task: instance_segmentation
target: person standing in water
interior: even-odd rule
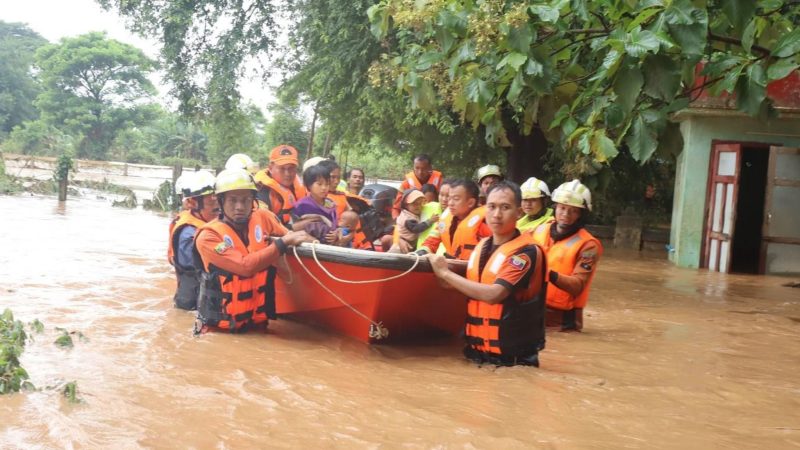
[[[580,331],[583,327],[583,310],[587,303],[590,288],[603,248],[600,242],[585,229],[587,217],[592,207],[590,190],[577,179],[559,186],[552,194],[552,199],[555,204],[555,221],[541,225],[533,232],[533,240],[545,249],[547,255],[549,288],[547,294],[547,327],[559,327],[561,331]]]
[[[423,244],[417,253],[436,253],[441,243],[445,250],[445,255],[455,259],[467,260],[477,244],[483,238],[491,235],[491,231],[484,221],[486,209],[478,204],[479,188],[474,182],[467,180],[456,180],[451,183],[448,198],[448,213],[441,215],[437,224]]]
[[[532,176],[521,185],[522,199],[522,210],[524,214],[517,222],[517,228],[521,231],[532,231],[537,227],[553,218],[553,212],[552,208],[548,208],[545,203],[550,194],[549,188],[545,182]]]
[[[170,236],[168,246],[168,261],[174,266],[177,280],[177,288],[174,297],[174,306],[181,309],[190,310],[196,310],[202,267],[193,259],[194,238],[197,230],[216,217],[219,209],[214,192],[215,177],[209,171],[201,170],[195,173],[189,173],[182,175],[183,179],[181,185],[183,198],[187,207],[180,212],[170,224],[169,231]]]
[[[501,366],[526,365],[539,367],[538,353],[545,347],[545,325],[546,261],[543,250],[533,242],[532,236],[528,233],[520,233],[516,228],[516,221],[520,211],[521,194],[517,185],[511,182],[503,181],[490,188],[487,196],[486,219],[493,235],[482,240],[469,259],[465,278],[449,270],[447,263],[441,255],[430,255],[429,260],[437,277],[469,298],[465,332],[467,344],[463,352],[467,358],[480,364],[485,363]]]
[[[268,270],[289,247],[311,240],[305,232],[288,232],[271,211],[253,208],[257,187],[248,171],[237,169],[226,169],[218,174],[215,185],[215,191],[221,211],[218,218],[200,227],[195,238],[195,256],[201,261],[203,270],[198,301],[198,321],[195,328],[197,334],[211,329],[238,332],[253,328],[264,329],[268,323],[268,314],[274,300],[274,278],[268,275]]]

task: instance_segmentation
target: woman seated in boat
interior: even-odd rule
[[[314,165],[303,171],[303,182],[308,194],[294,205],[294,213],[299,219],[293,223],[293,230],[298,231],[303,230],[324,244],[344,246],[352,240],[352,233],[344,237],[338,227],[338,220],[335,203],[328,196],[330,185],[330,169],[323,165]]]
[[[395,230],[393,236],[393,242],[389,252],[396,253],[408,253],[414,251],[419,234],[428,229],[430,225],[438,221],[439,216],[435,215],[426,221],[420,221],[420,214],[426,199],[424,195],[420,190],[414,189],[409,189],[404,194],[401,201],[402,209],[396,220]]]

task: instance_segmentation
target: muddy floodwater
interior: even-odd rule
[[[211,334],[192,337],[193,314],[172,308],[174,277],[165,259],[168,217],[142,211],[114,209],[102,200],[72,200],[60,206],[54,198],[0,197],[0,309],[11,308],[24,323],[38,318],[46,327],[25,350],[22,361],[38,391],[0,396],[0,448],[187,448],[210,449],[289,448],[467,448],[490,449],[539,448],[682,448],[800,448],[800,289],[781,286],[797,279],[763,276],[725,275],[676,268],[659,256],[608,252],[601,262],[585,319],[585,332],[578,334],[549,333],[540,369],[477,367],[461,358],[457,338],[397,346],[371,346],[290,321],[272,321],[268,334]],[[68,351],[54,345],[58,327],[87,336]],[[68,404],[57,387],[76,380],[82,404]]]

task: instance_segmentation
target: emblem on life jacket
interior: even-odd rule
[[[234,245],[232,238],[228,235],[224,235],[223,237],[223,241],[226,246],[229,247],[233,247]]]
[[[261,228],[260,225],[256,225],[254,230],[255,238],[257,242],[261,242],[262,241],[263,233]]]
[[[214,247],[214,251],[219,254],[221,254],[225,252],[229,247],[223,242],[218,244]]]
[[[325,208],[330,208],[334,207],[334,202],[328,198],[325,198],[323,203]]]
[[[475,226],[475,224],[482,218],[478,215],[477,215],[473,217],[472,217],[468,223],[468,226],[471,227]]]
[[[527,261],[523,257],[519,255],[515,255],[509,261],[512,266],[517,269],[520,270],[524,269],[527,264]]]
[[[443,233],[445,230],[445,223],[441,221],[440,221],[438,225],[438,229],[440,233]]]

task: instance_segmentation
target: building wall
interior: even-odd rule
[[[684,141],[684,148],[678,159],[676,174],[670,241],[673,250],[670,254],[670,260],[681,267],[698,268],[700,263],[704,224],[704,213],[712,140],[760,143],[791,147],[800,147],[800,117],[795,115],[764,122],[732,112],[695,110],[690,109],[677,119],[681,121],[681,131]]]

